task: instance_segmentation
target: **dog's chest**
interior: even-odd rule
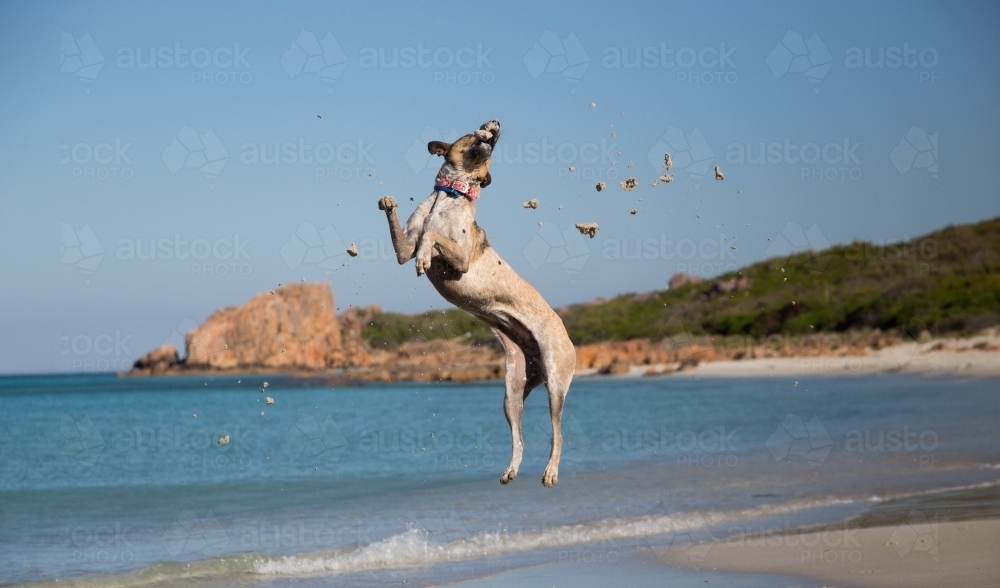
[[[475,211],[473,204],[464,198],[455,198],[440,192],[424,223],[423,232],[433,231],[456,242],[469,242],[471,238],[469,232],[474,221]]]

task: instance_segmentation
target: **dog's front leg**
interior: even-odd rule
[[[469,269],[471,244],[458,243],[433,231],[427,231],[422,236],[416,255],[416,266],[417,274],[421,275],[430,269],[432,256],[436,252],[456,270],[462,273],[467,273]]]
[[[415,243],[409,239],[400,224],[397,213],[397,205],[392,196],[385,196],[378,201],[379,209],[385,211],[389,223],[391,240],[395,251],[398,263],[402,265],[414,257]]]

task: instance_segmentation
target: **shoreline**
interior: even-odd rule
[[[672,546],[656,556],[660,563],[683,569],[709,569],[740,574],[792,575],[837,585],[849,585],[867,588],[917,588],[947,585],[964,586],[1000,586],[1000,519],[982,519],[940,522],[914,510],[903,524],[858,528],[829,529],[822,531],[790,533],[749,539],[738,537],[692,545]]]
[[[741,377],[841,376],[902,373],[928,376],[947,375],[979,378],[1000,377],[1000,352],[993,350],[981,350],[973,347],[979,343],[996,344],[997,337],[978,337],[968,341],[953,339],[940,339],[925,343],[906,343],[871,351],[865,355],[827,355],[746,359],[702,362],[692,367],[670,364],[631,366],[627,373],[605,376],[612,377],[732,378]],[[604,375],[592,370],[577,371],[577,377]]]
[[[610,371],[607,366],[577,369],[574,377],[607,379],[653,377],[692,378],[731,378],[817,376],[842,376],[905,373],[928,376],[945,375],[978,378],[1000,377],[1000,333],[991,332],[968,338],[942,338],[921,342],[904,342],[875,349],[869,348],[854,349],[849,353],[817,352],[806,349],[794,350],[784,356],[734,358],[730,355],[703,353],[704,361],[692,360],[693,355],[679,362],[653,362],[648,353],[641,359],[627,360],[622,356],[608,362],[616,368]],[[493,358],[482,348],[473,348],[468,351],[480,356],[481,361],[471,363],[456,343],[435,341],[428,343],[428,355],[436,351],[441,361],[433,361],[415,349],[409,350],[408,357],[421,357],[421,362],[321,370],[296,369],[284,370],[261,366],[251,366],[230,370],[193,366],[152,373],[135,370],[115,373],[120,377],[169,376],[220,376],[263,375],[322,381],[334,386],[373,383],[454,381],[467,382],[499,380],[503,378],[502,357]]]

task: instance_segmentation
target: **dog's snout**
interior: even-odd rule
[[[483,124],[480,128],[480,130],[485,131],[492,135],[488,141],[492,146],[495,145],[499,137],[500,131],[500,122],[494,119]]]

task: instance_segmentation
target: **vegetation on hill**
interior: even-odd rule
[[[383,313],[375,316],[363,331],[363,336],[373,347],[381,349],[393,349],[407,341],[424,341],[436,339],[450,339],[456,337],[466,336],[471,343],[493,345],[496,339],[491,330],[477,318],[459,309],[437,310],[415,315],[410,315],[395,313]]]
[[[926,330],[934,334],[974,332],[1000,323],[1000,217],[975,224],[944,228],[906,243],[880,244],[857,242],[817,252],[804,251],[787,258],[773,258],[709,280],[659,292],[625,294],[612,299],[571,306],[558,310],[574,343],[665,337],[679,333],[763,336],[776,333],[797,335],[819,332],[838,332],[877,329],[908,332],[911,336]],[[364,337],[376,347],[395,347],[405,341],[444,338],[466,335],[474,342],[492,342],[492,335],[482,323],[464,312],[454,309],[414,315],[387,313],[377,316],[364,331]]]

